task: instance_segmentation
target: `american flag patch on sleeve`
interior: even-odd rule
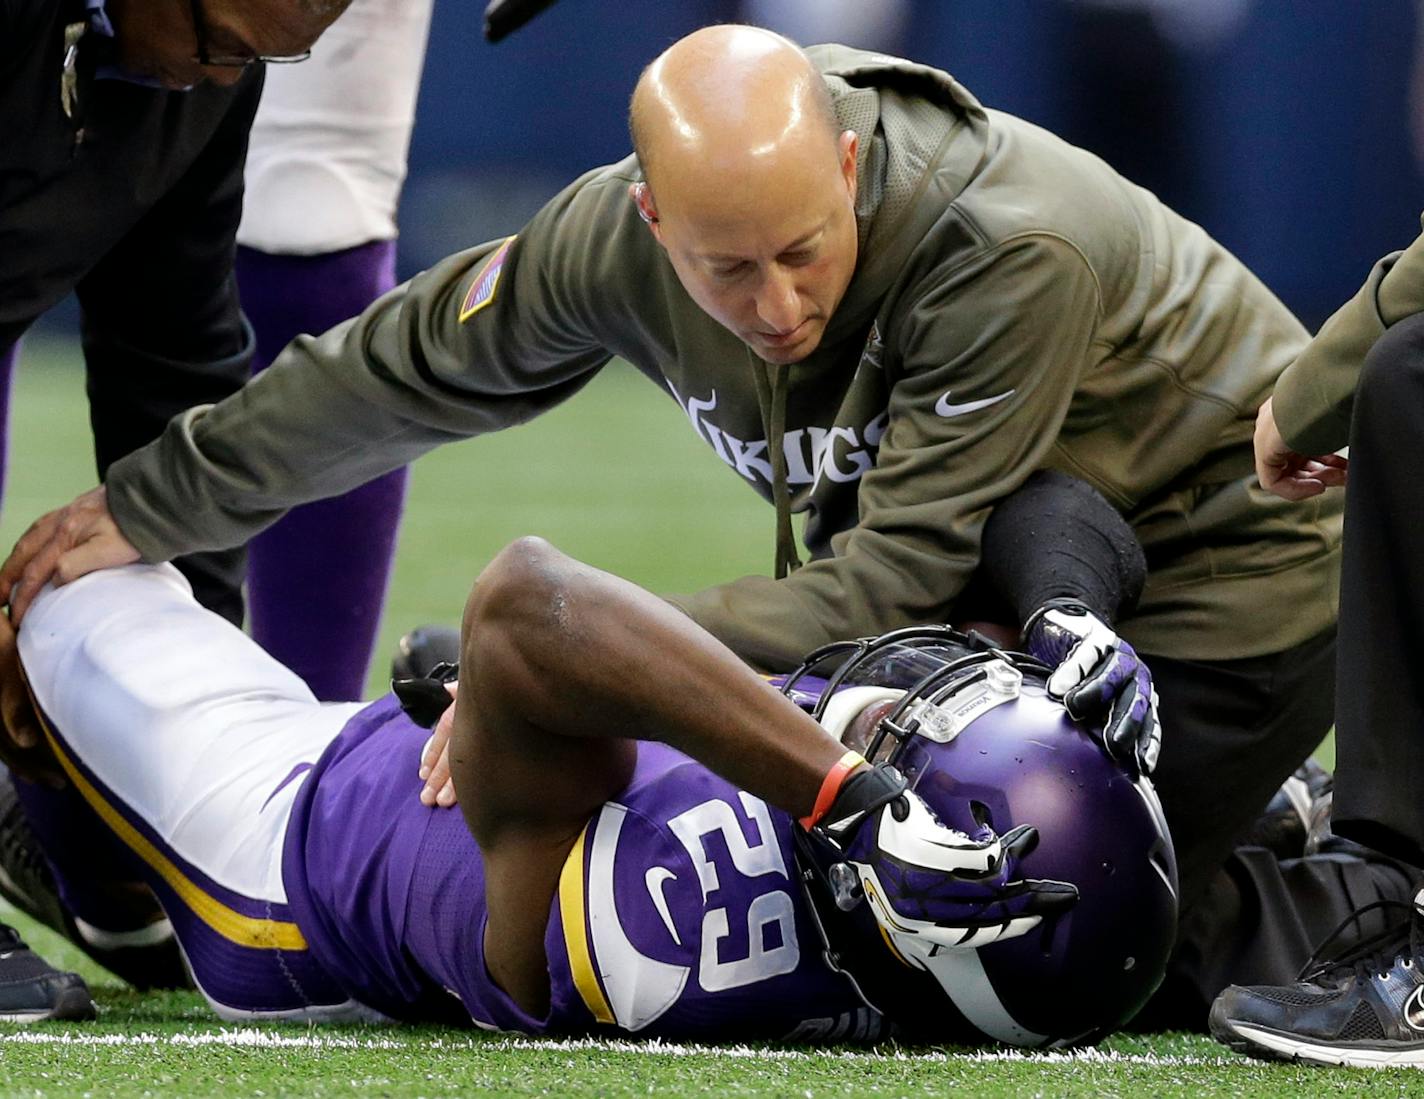
[[[474,279],[462,302],[458,322],[463,323],[493,301],[498,285],[503,266],[516,237],[512,236],[506,239],[486,261]]]

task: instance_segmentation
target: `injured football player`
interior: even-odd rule
[[[17,639],[37,721],[64,785],[13,781],[48,858],[69,926],[103,930],[102,879],[143,882],[153,893],[197,986],[222,1018],[458,1020],[529,1033],[584,1033],[612,1027],[650,1037],[877,1039],[893,1031],[923,1040],[1051,1045],[1095,1039],[1127,1021],[1158,985],[1174,937],[1175,859],[1146,771],[1156,735],[1149,680],[1106,623],[1141,580],[1140,559],[1109,552],[1071,582],[1046,541],[1035,573],[1060,575],[1050,594],[1015,592],[1042,607],[1026,635],[1056,666],[940,625],[818,650],[797,673],[768,682],[666,601],[530,538],[510,545],[477,579],[464,612],[458,684],[444,713],[413,683],[374,703],[324,704],[238,630],[199,607],[174,569],[139,565],[95,574],[40,596]],[[1121,520],[1096,494],[1057,475],[1042,475],[1020,492],[1019,505]],[[461,813],[421,803],[420,758],[436,715],[449,731],[448,764]],[[1104,728],[1128,728],[1125,762],[1108,753]],[[1078,721],[1063,703],[1087,688]],[[138,929],[108,928],[111,943]]]

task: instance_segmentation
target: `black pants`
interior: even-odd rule
[[[1352,417],[1340,618],[1339,697],[1337,716],[1337,779],[1333,824],[1336,832],[1417,866],[1424,866],[1424,468],[1424,313],[1390,327],[1367,356],[1357,386]]]
[[[1134,1025],[1143,1029],[1204,1029],[1211,1000],[1229,984],[1284,984],[1292,982],[1317,945],[1363,904],[1383,898],[1404,899],[1411,881],[1394,863],[1342,845],[1334,852],[1283,861],[1265,848],[1240,845],[1239,841],[1288,774],[1318,745],[1330,728],[1335,702],[1335,635],[1328,633],[1281,653],[1235,661],[1192,662],[1147,656],[1162,703],[1163,749],[1155,780],[1171,829],[1178,858],[1182,903],[1178,941],[1161,989]]]
[[[1171,829],[1177,855],[1183,913],[1191,911],[1236,843],[1282,783],[1325,737],[1333,721],[1335,637],[1332,631],[1283,652],[1235,661],[1181,661],[1144,653],[1161,700],[1162,752],[1154,780]]]
[[[112,336],[93,332],[86,320],[84,338],[87,372],[86,383],[98,476],[102,479],[111,464],[161,435],[172,417],[194,405],[217,402],[240,389],[248,377],[254,346],[251,330],[242,320],[242,340],[234,353],[222,359],[198,362],[167,359],[157,354],[128,347]],[[173,560],[174,565],[187,577],[200,604],[238,626],[244,619],[243,581],[246,569],[246,547],[190,554]]]
[[[1393,325],[1366,356],[1353,406],[1336,676],[1330,676],[1333,644],[1314,642],[1276,657],[1218,665],[1187,665],[1159,658],[1149,660],[1163,700],[1164,741],[1159,783],[1182,863],[1184,900],[1180,941],[1164,986],[1142,1021],[1149,1025],[1200,1026],[1212,998],[1225,984],[1288,984],[1316,946],[1359,907],[1379,899],[1407,899],[1417,886],[1424,863],[1424,472],[1414,463],[1424,437],[1424,314]],[[1243,806],[1259,803],[1328,727],[1335,685],[1337,775],[1331,827],[1346,840],[1331,853],[1281,863],[1261,848],[1219,849],[1223,831],[1240,827]]]

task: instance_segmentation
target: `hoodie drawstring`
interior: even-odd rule
[[[775,578],[782,579],[801,566],[792,524],[787,464],[784,446],[786,414],[790,367],[786,365],[772,365],[749,353],[767,438],[767,448],[773,475],[772,492],[777,524]]]

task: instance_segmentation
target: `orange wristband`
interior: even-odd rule
[[[867,761],[856,751],[849,749],[827,773],[820,788],[810,815],[800,818],[799,823],[808,831],[818,823],[829,810],[844,783],[852,771]]]

